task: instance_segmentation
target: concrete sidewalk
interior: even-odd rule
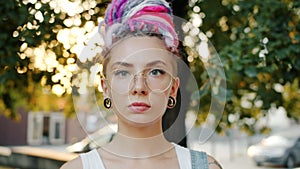
[[[64,163],[78,156],[78,154],[72,153],[67,152],[66,149],[67,145],[56,146],[54,145],[48,145],[46,146],[16,146],[4,147],[0,147],[0,166],[5,166],[13,168],[36,168],[41,169],[39,168],[48,169],[57,169]]]

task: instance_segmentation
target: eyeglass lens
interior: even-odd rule
[[[154,92],[163,92],[167,90],[171,85],[173,77],[172,75],[165,70],[157,68],[153,69],[151,69],[136,73],[131,72],[126,70],[118,70],[114,71],[109,79],[109,82],[111,86],[112,90],[122,94],[127,93],[134,88],[138,80],[142,80],[143,81],[143,85],[149,89]]]

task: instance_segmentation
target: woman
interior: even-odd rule
[[[170,168],[174,169],[178,168],[187,168],[220,169],[221,167],[215,159],[203,152],[198,152],[186,149],[174,143],[170,143],[164,136],[162,128],[162,118],[167,108],[172,109],[176,103],[176,97],[180,82],[177,76],[178,40],[172,20],[171,10],[168,3],[163,0],[113,0],[106,11],[105,20],[105,33],[102,33],[105,43],[103,65],[103,77],[101,81],[104,95],[104,106],[108,109],[112,109],[118,117],[118,130],[116,135],[111,142],[97,149],[81,155],[77,158],[63,165],[61,169],[93,169],[150,168],[161,169]]]

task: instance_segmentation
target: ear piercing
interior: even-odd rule
[[[112,102],[110,98],[105,98],[104,101],[104,107],[108,109],[110,109],[112,104]]]
[[[174,98],[170,96],[168,100],[168,104],[167,105],[169,109],[171,109],[175,107],[176,103],[175,99]]]

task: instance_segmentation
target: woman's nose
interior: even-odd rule
[[[135,94],[146,94],[148,93],[148,89],[146,84],[146,80],[144,76],[145,75],[136,75],[133,80],[132,93]]]

